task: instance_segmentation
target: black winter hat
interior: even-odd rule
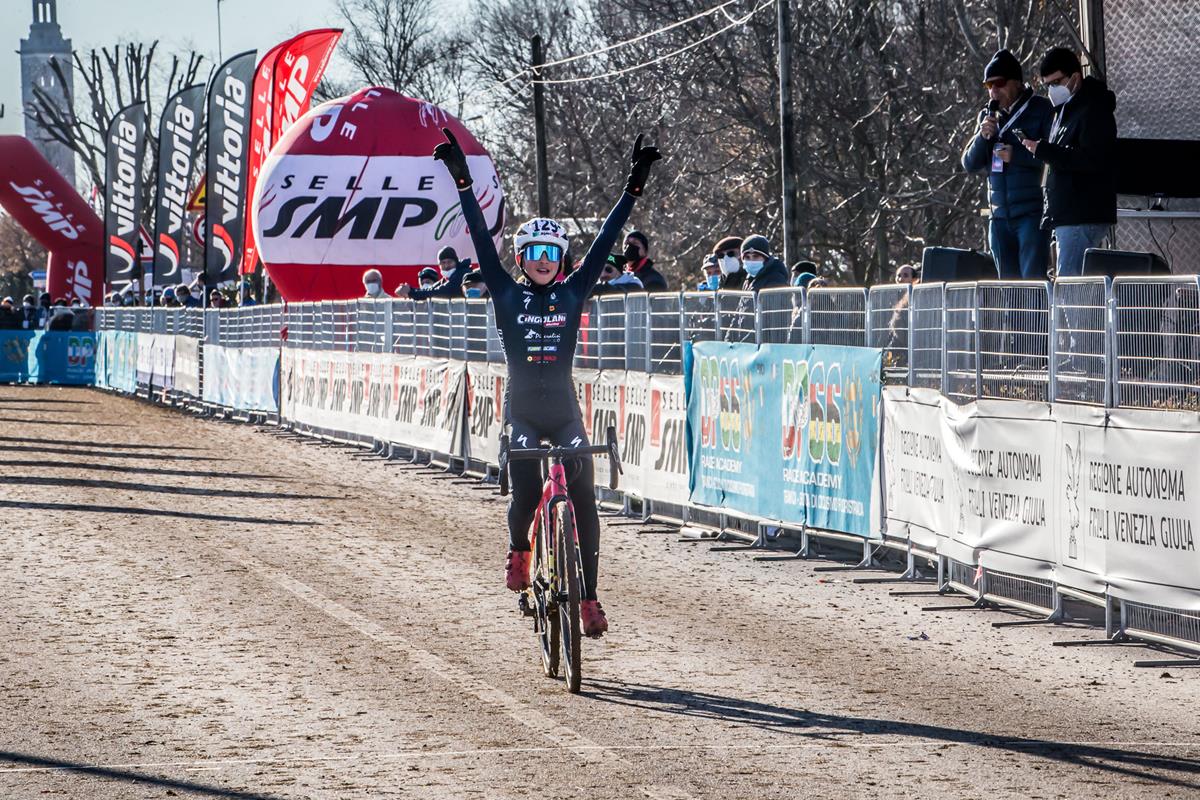
[[[770,256],[772,253],[769,242],[765,236],[759,235],[751,235],[744,240],[741,246],[741,253],[753,250],[764,254]]]
[[[645,251],[649,252],[649,241],[647,236],[640,231],[634,230],[627,235],[626,239],[635,239],[641,242]]]
[[[418,275],[418,280],[424,280],[429,279],[435,281],[442,279],[440,273],[436,270],[430,267],[426,267],[421,270]]]
[[[983,83],[996,79],[1007,79],[1023,81],[1023,74],[1021,64],[1012,52],[1005,48],[996,52],[985,68]]]
[[[455,248],[448,246],[442,248],[438,251],[437,258],[439,262],[444,259],[452,259],[459,260]]]

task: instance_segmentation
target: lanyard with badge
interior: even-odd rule
[[[1008,120],[998,131],[996,144],[993,147],[993,155],[991,169],[991,173],[1002,173],[1004,170],[1005,163],[1000,156],[1000,148],[1005,146],[1002,142],[1003,134],[1013,126],[1016,121],[1027,108],[1033,97],[1032,92],[1024,103],[1010,116]]]

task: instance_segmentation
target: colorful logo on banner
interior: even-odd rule
[[[871,534],[871,493],[878,434],[881,355],[879,350],[815,345],[754,345],[707,342],[694,345],[691,362],[688,416],[691,429],[691,500],[769,519],[866,536]]]

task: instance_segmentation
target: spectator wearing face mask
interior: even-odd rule
[[[425,300],[433,298],[457,298],[462,296],[462,283],[467,273],[471,271],[471,262],[467,260],[460,260],[454,248],[447,246],[438,251],[439,272],[442,278],[428,289],[413,289],[404,282],[397,288],[396,296],[416,300]]]
[[[421,270],[418,276],[419,289],[426,290],[432,288],[441,278],[439,271],[431,267],[426,267]]]
[[[488,291],[483,279],[482,272],[478,270],[472,270],[464,276],[462,287],[463,296],[469,299],[482,299],[488,297]]]
[[[35,296],[28,294],[23,297],[22,306],[20,310],[21,317],[20,322],[20,328],[28,330],[39,329],[41,317],[38,307],[35,303]]]
[[[363,275],[362,280],[365,292],[364,297],[367,299],[378,299],[386,297],[383,287],[383,281],[381,272],[377,269],[372,268],[367,270]]]
[[[5,297],[0,303],[0,329],[19,329],[21,326],[21,316],[19,310],[16,308],[14,298],[10,297]]]
[[[644,233],[635,230],[628,234],[624,243],[625,271],[636,277],[642,286],[643,290],[649,292],[662,292],[669,291],[665,277],[654,268],[652,260],[648,257],[649,249],[648,237]]]
[[[1115,95],[1102,80],[1091,76],[1084,78],[1079,58],[1069,48],[1055,47],[1046,52],[1039,66],[1041,80],[1055,109],[1055,114],[1048,138],[1024,139],[1022,143],[1033,156],[1048,166],[1044,183],[1044,206],[1043,227],[1052,228],[1057,245],[1056,277],[1072,277],[1081,275],[1085,250],[1101,246],[1116,221],[1116,146]]]
[[[202,305],[200,298],[194,295],[189,286],[184,284],[181,284],[175,287],[175,297],[180,306],[191,308],[198,307]]]
[[[592,291],[590,297],[618,294],[626,294],[632,291],[645,291],[641,281],[634,275],[623,270],[622,266],[623,258],[615,254],[609,254],[601,272],[599,280]]]
[[[717,242],[713,249],[713,254],[716,258],[721,273],[720,288],[727,290],[743,290],[747,276],[746,272],[743,270],[740,258],[743,238],[734,236],[729,236]]]
[[[138,305],[137,297],[132,284],[127,284],[120,294],[121,301],[121,305],[125,307],[134,307]]]
[[[697,287],[700,291],[716,291],[720,289],[721,280],[722,276],[718,259],[714,254],[710,254],[702,261],[701,272],[701,279]]]
[[[741,247],[741,261],[747,277],[743,288],[757,292],[763,289],[789,286],[789,270],[781,260],[772,256],[769,241],[763,235],[751,235],[744,240]]]
[[[42,292],[38,299],[38,323],[37,327],[44,327],[49,317],[52,313],[52,297],[49,292]]]

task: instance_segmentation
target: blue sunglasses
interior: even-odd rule
[[[525,260],[535,261],[543,259],[556,262],[561,261],[562,252],[562,248],[556,245],[548,244],[530,244],[525,247],[523,255]]]

